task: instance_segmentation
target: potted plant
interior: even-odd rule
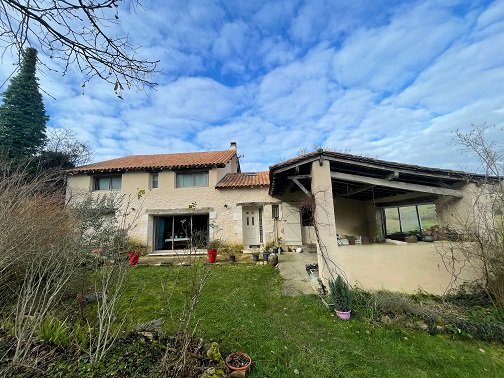
[[[279,237],[274,241],[273,248],[274,253],[278,254],[282,254],[283,250],[282,243],[282,238]]]
[[[340,319],[347,320],[350,318],[351,310],[350,308],[351,304],[351,295],[349,287],[346,281],[338,274],[336,280],[330,280],[329,283],[330,293],[332,301],[334,304],[336,314]]]
[[[244,248],[243,244],[239,243],[232,243],[231,246],[231,253],[234,257],[236,254],[240,254],[243,253],[243,248]]]
[[[130,265],[133,266],[137,265],[140,257],[140,253],[137,251],[131,251],[129,252],[128,253],[128,257]]]
[[[267,262],[271,253],[269,250],[265,250],[263,253],[263,260]]]
[[[207,246],[208,263],[212,264],[216,262],[217,251],[221,244],[220,240],[215,239],[211,240],[210,240]]]
[[[263,248],[262,249],[263,253],[262,253],[264,262],[265,261],[268,262],[269,258],[270,255],[275,252],[275,243],[273,240],[269,240],[271,241],[266,242]]]
[[[228,255],[228,257],[229,261],[233,263],[236,262],[236,254],[242,253],[243,251],[243,245],[239,243],[223,243],[218,251],[222,254]]]
[[[356,237],[352,235],[346,235],[345,239],[346,237],[347,241],[348,239],[349,245],[355,245]]]
[[[259,254],[257,250],[255,249],[252,253],[252,261],[255,262],[259,261]]]
[[[278,264],[278,257],[277,253],[273,253],[269,255],[268,262],[270,265],[275,266]]]
[[[225,360],[225,363],[229,370],[234,371],[242,372],[245,377],[245,373],[249,368],[252,362],[251,358],[246,353],[242,352],[234,352],[227,356]]]

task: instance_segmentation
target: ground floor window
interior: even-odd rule
[[[155,250],[174,250],[187,249],[191,240],[196,241],[199,247],[204,245],[208,239],[209,223],[209,218],[208,214],[188,215],[162,216],[154,217],[154,225],[155,231],[154,235],[155,243]]]
[[[389,235],[400,233],[420,233],[424,230],[426,230],[438,223],[434,204],[426,204],[424,205],[407,206],[388,208],[384,209],[386,229],[386,234]]]

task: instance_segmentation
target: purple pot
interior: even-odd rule
[[[344,320],[348,320],[350,318],[351,312],[352,311],[341,311],[335,310],[336,314],[340,319]]]

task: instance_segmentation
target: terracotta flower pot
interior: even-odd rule
[[[351,311],[341,311],[335,310],[336,314],[339,318],[343,320],[347,320],[349,319],[351,315]]]
[[[249,368],[252,362],[251,358],[246,353],[240,352],[234,352],[226,357],[225,362],[229,370],[233,371],[237,371],[245,373]]]

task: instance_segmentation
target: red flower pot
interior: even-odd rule
[[[212,264],[216,262],[217,250],[215,249],[209,249],[207,250],[208,258],[208,263],[210,263]]]
[[[131,266],[137,265],[140,256],[138,252],[129,252],[128,255],[129,261]]]

